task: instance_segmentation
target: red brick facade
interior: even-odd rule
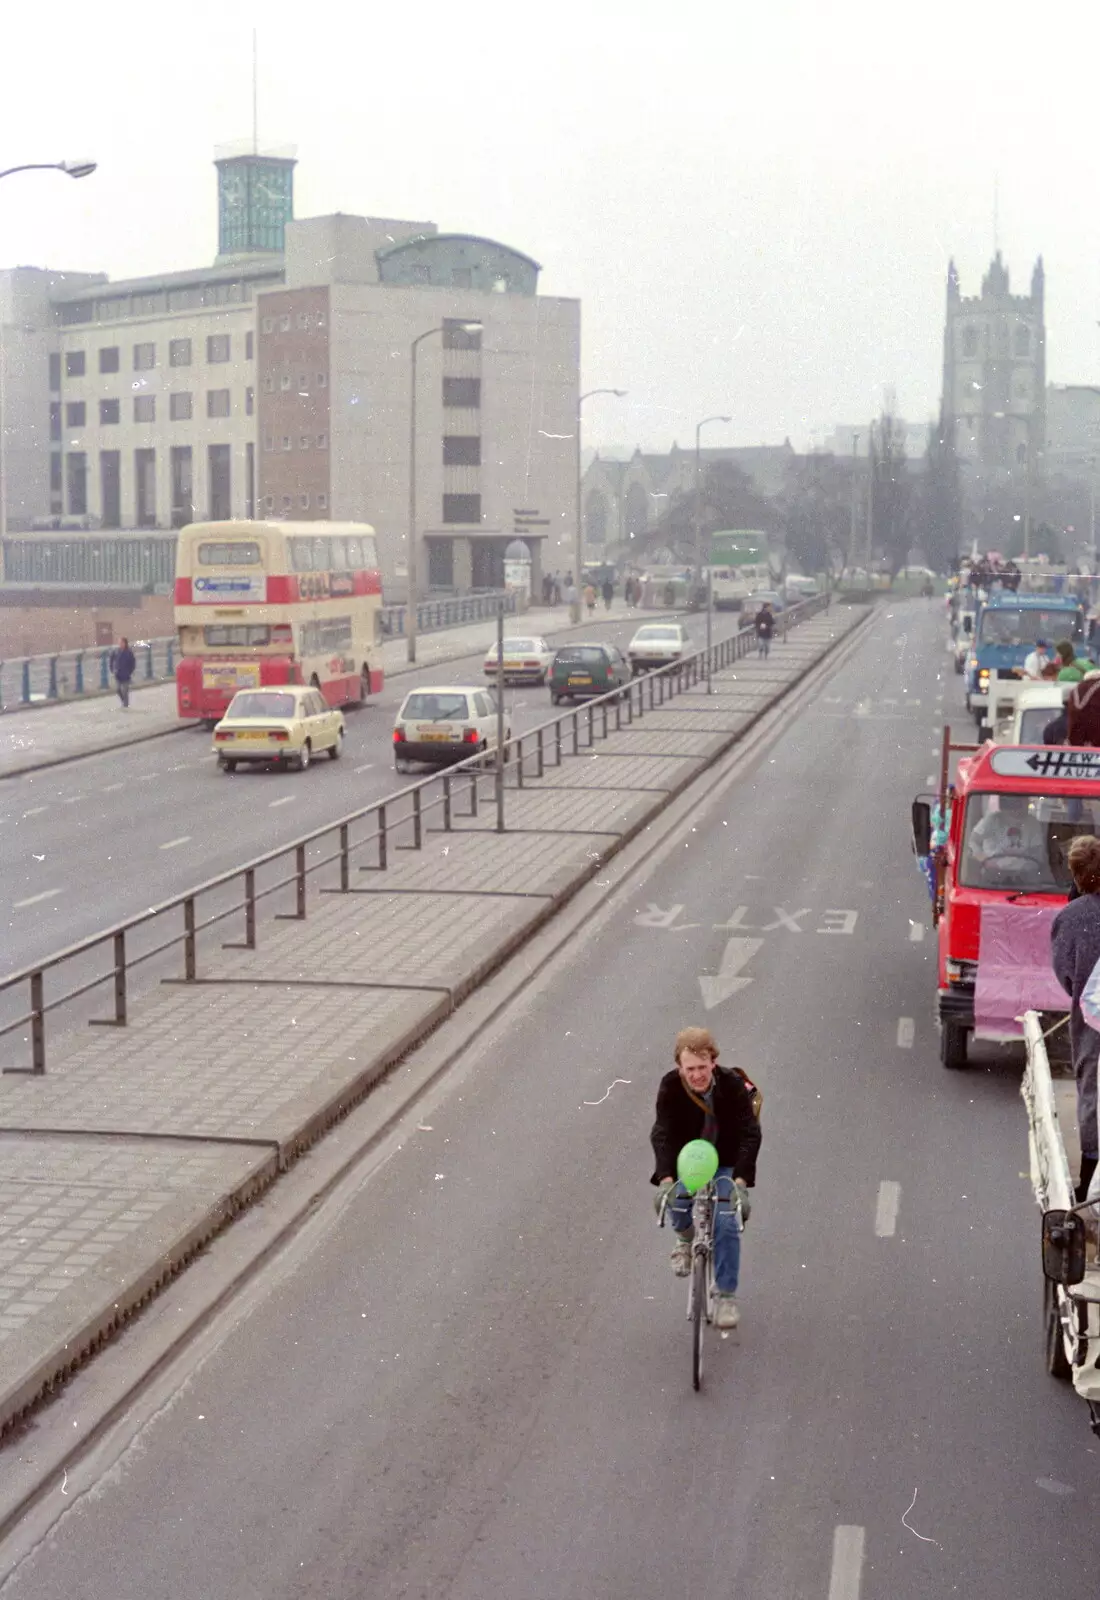
[[[258,478],[256,515],[298,520],[327,519],[330,514],[330,330],[329,297],[326,286],[265,293],[257,299],[257,390]]]

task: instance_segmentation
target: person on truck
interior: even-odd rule
[[[1081,1165],[1076,1200],[1084,1200],[1100,1154],[1100,1133],[1097,1116],[1097,1067],[1100,1056],[1100,1034],[1085,1022],[1080,1009],[1080,997],[1100,957],[1100,839],[1088,834],[1073,838],[1067,853],[1068,866],[1078,894],[1053,920],[1051,932],[1053,972],[1071,1000],[1070,1023],[1071,1046],[1077,1089],[1077,1109],[1081,1151]]]
[[[1044,669],[1052,660],[1048,643],[1044,638],[1036,639],[1035,648],[1026,656],[1022,669],[1018,669],[1018,674],[1028,679],[1037,681],[1042,678]]]
[[[1055,645],[1059,666],[1057,681],[1074,683],[1079,682],[1094,668],[1094,664],[1086,658],[1078,657],[1071,641],[1063,639]]]
[[[1081,681],[1073,686],[1066,699],[1067,728],[1066,743],[1071,746],[1100,747],[1100,670],[1092,669]]]
[[[1025,877],[1044,873],[1048,862],[1046,829],[1030,812],[1028,794],[1006,793],[997,796],[997,809],[988,811],[969,833],[969,850],[985,884],[992,887],[1002,887],[1004,874]]]

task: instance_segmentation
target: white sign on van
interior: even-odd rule
[[[1024,778],[1084,779],[1100,782],[1100,750],[1062,747],[1031,749],[1024,747],[1006,747],[994,751],[991,757],[991,768],[998,776]]]

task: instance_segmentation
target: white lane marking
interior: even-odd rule
[[[79,794],[78,795],[63,797],[63,804],[73,804],[78,803],[86,799],[85,795]]]
[[[114,792],[120,790],[124,787],[123,783],[120,782],[105,786],[103,792]]]
[[[374,763],[369,762],[353,768],[355,775],[371,769],[374,765]]]
[[[183,836],[164,843],[158,847],[162,850],[169,850],[183,845],[191,841],[191,836]]]
[[[865,1530],[862,1526],[838,1525],[834,1531],[832,1561],[828,1594],[828,1600],[859,1600],[865,1543]]]
[[[20,909],[29,907],[45,900],[53,898],[63,892],[60,888],[52,888],[14,903],[13,909]]]
[[[903,1017],[899,1019],[897,1030],[897,1045],[901,1048],[912,1048],[915,1034],[915,1023],[913,1018]]]
[[[24,818],[34,816],[45,812],[49,807],[45,805],[40,805],[29,809],[22,814]]]
[[[936,783],[937,779],[935,774],[931,774],[926,779],[926,784],[930,787]]]
[[[886,1238],[895,1236],[901,1189],[900,1184],[884,1179],[880,1184],[876,1206],[874,1228],[876,1237]]]
[[[281,806],[294,800],[297,797],[293,795],[287,795],[269,802],[270,807]]]
[[[923,941],[925,931],[923,923],[911,922],[909,938],[911,942],[919,942]]]

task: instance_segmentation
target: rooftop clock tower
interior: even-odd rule
[[[218,172],[219,195],[218,216],[218,260],[283,253],[286,225],[293,217],[293,175],[296,161],[292,153],[251,151],[243,154],[219,153],[215,162]]]

